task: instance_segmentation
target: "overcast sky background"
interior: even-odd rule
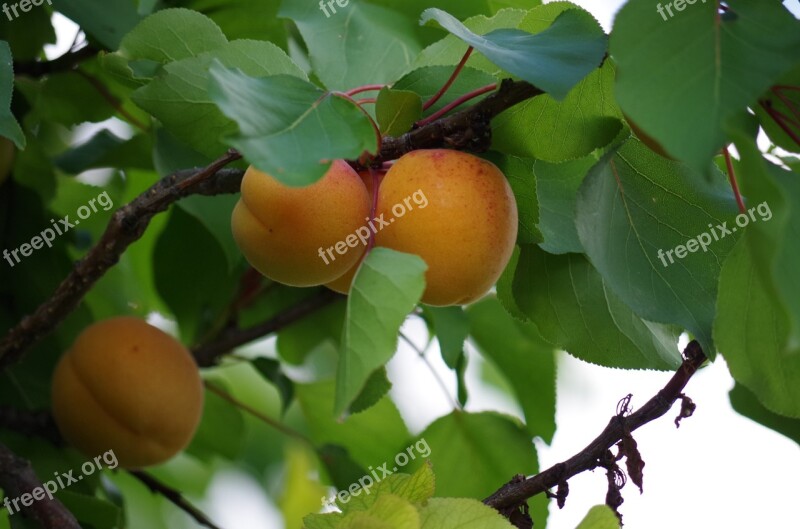
[[[800,447],[788,439],[736,414],[729,405],[727,394],[733,382],[722,359],[696,375],[686,390],[698,407],[694,417],[684,421],[678,431],[669,416],[644,427],[635,434],[645,462],[643,496],[630,484],[622,491],[626,502],[621,506],[627,529],[684,529],[731,528],[797,529],[800,525],[800,504],[798,498],[800,467]],[[639,406],[656,393],[670,377],[669,373],[613,370],[590,365],[563,354],[558,364],[557,431],[551,447],[536,441],[542,469],[565,459],[582,449],[606,424],[621,397],[630,392],[634,395],[632,406]],[[234,471],[219,474],[203,507],[220,526],[233,529],[279,529],[284,525],[276,508],[263,493],[262,488],[249,477]],[[413,432],[419,433],[436,418],[452,411],[449,400],[415,352],[401,341],[398,353],[389,365],[389,374],[394,386],[391,394]],[[586,473],[570,481],[570,493],[565,509],[559,511],[553,503],[548,529],[574,529],[592,505],[603,503],[606,488],[604,472]],[[468,377],[470,392],[469,411],[499,410],[521,417],[521,411],[511,400],[480,382],[481,358],[472,352]],[[592,12],[609,32],[614,15],[624,0],[572,0]],[[49,58],[65,53],[75,36],[76,25],[56,14],[57,44],[46,49]],[[428,357],[454,395],[455,382],[434,346]],[[426,330],[417,322],[409,322],[404,330],[422,345]],[[800,11],[798,0],[783,2],[797,15]],[[118,122],[111,126],[119,135],[128,136]]]

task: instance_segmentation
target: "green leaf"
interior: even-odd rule
[[[64,505],[76,518],[80,523],[98,529],[113,529],[121,526],[124,520],[123,511],[120,507],[107,500],[78,493],[68,490],[63,490],[58,493],[58,498]]]
[[[425,306],[423,310],[431,316],[433,327],[439,342],[442,358],[450,369],[456,369],[464,354],[464,345],[469,333],[469,321],[462,307],[458,306],[448,307],[439,307]]]
[[[383,88],[377,97],[376,110],[376,117],[382,134],[390,136],[399,136],[409,131],[416,121],[422,117],[422,101],[419,95],[410,91]]]
[[[518,212],[518,231],[517,240],[518,244],[529,244],[542,242],[542,234],[537,227],[540,213],[537,192],[537,184],[533,170],[535,160],[511,156],[501,156],[496,153],[489,153],[486,158],[494,163],[503,173],[507,178],[514,194]]]
[[[650,2],[628,2],[616,16],[610,46],[619,70],[616,91],[617,99],[625,113],[675,157],[685,161],[698,171],[706,171],[710,160],[725,143],[725,128],[737,114],[756,103],[757,98],[797,62],[797,50],[800,46],[800,22],[779,2],[762,2],[757,4],[744,0],[732,0],[726,3],[732,16],[719,16],[717,2],[704,2],[689,6],[673,18],[658,14]],[[676,54],[675,42],[683,43]]]
[[[24,149],[26,145],[26,138],[19,124],[10,109],[13,94],[14,80],[13,61],[8,43],[4,41],[0,41],[0,135],[12,140],[18,148]]]
[[[365,151],[377,153],[377,138],[369,118],[356,104],[341,95],[326,93],[312,84],[299,78],[283,75],[259,79],[252,78],[239,71],[225,69],[216,63],[211,69],[211,97],[223,113],[238,122],[240,134],[228,138],[228,143],[239,150],[250,163],[288,185],[297,186],[310,185],[323,176],[334,159],[342,158],[356,159]]]
[[[540,436],[547,444],[551,442],[556,429],[555,418],[556,392],[555,347],[544,340],[534,325],[517,321],[505,311],[496,298],[489,297],[469,307],[468,312],[470,320],[471,335],[485,356],[493,362],[510,383],[525,415],[527,430],[531,436]]]
[[[205,338],[204,334],[210,330],[217,315],[224,311],[237,285],[234,274],[230,272],[223,250],[212,234],[200,222],[179,207],[172,210],[167,226],[159,237],[153,252],[153,266],[156,288],[174,315],[180,327],[182,337],[188,343],[194,343]],[[218,284],[213,288],[207,288],[203,286],[209,277],[217,278]]]
[[[752,246],[749,235],[738,243],[725,261],[720,277],[719,298],[717,304],[718,313],[714,325],[714,337],[735,380],[752,391],[766,408],[775,413],[800,419],[800,384],[795,383],[800,377],[800,348],[787,346],[791,327],[789,319],[777,299],[778,294],[773,286],[765,283],[755,264],[753,254],[757,252]]]
[[[249,76],[259,77],[284,74],[304,78],[304,74],[281,49],[270,43],[254,41],[233,41],[215,50],[195,57],[183,59],[166,65],[160,75],[149,84],[134,92],[132,98],[142,108],[160,120],[170,133],[200,153],[210,158],[217,158],[225,149],[221,138],[236,132],[236,124],[217,108],[209,94],[210,75],[208,70],[215,60],[229,68],[237,68]],[[249,102],[252,106],[245,105],[244,111],[251,112],[247,119],[269,119],[262,114],[270,110],[262,108],[253,108],[255,103]],[[244,95],[234,91],[231,97]],[[197,126],[201,120],[203,127]]]
[[[153,61],[162,64],[197,56],[203,53],[212,51],[225,45],[228,41],[219,26],[207,17],[193,10],[178,8],[161,10],[146,18],[123,38],[118,54],[128,60],[145,61]]]
[[[388,378],[385,368],[382,367],[372,372],[358,396],[354,399],[350,407],[350,413],[359,413],[371,407],[379,402],[381,398],[387,395],[392,385]]]
[[[620,529],[620,521],[612,510],[607,505],[598,505],[591,508],[585,517],[577,527],[576,529]]]
[[[332,380],[311,384],[297,384],[295,388],[297,398],[307,423],[312,438],[317,445],[332,444],[345,448],[351,459],[366,470],[369,466],[376,467],[386,461],[392,461],[397,453],[405,450],[410,441],[411,437],[394,403],[387,397],[382,398],[376,405],[360,413],[351,415],[340,422],[334,412],[335,385]]]
[[[792,327],[789,344],[793,348],[800,348],[800,280],[796,271],[800,268],[800,254],[796,242],[800,236],[800,184],[797,173],[790,173],[765,160],[755,142],[755,133],[749,134],[740,130],[732,132],[741,161],[734,165],[741,178],[743,192],[747,194],[749,209],[747,214],[741,214],[742,224],[747,226],[747,235],[755,264],[766,284],[772,284],[781,307],[789,319]]]
[[[584,157],[597,148],[607,145],[620,132],[622,114],[615,102],[613,91],[615,70],[611,61],[607,60],[600,69],[595,69],[583,79],[560,101],[547,94],[527,100],[506,110],[493,121],[493,148],[504,153],[551,162],[560,162]],[[535,14],[541,9],[562,4],[549,4],[530,13]]]
[[[287,33],[288,28],[284,22],[277,17],[280,3],[276,1],[256,2],[249,0],[193,0],[186,3],[186,7],[192,8],[205,14],[215,21],[229,39],[249,39],[266,40],[286,49]]]
[[[199,427],[186,451],[207,460],[222,456],[234,461],[240,454],[244,444],[246,428],[244,418],[241,411],[232,404],[215,393],[206,389],[204,399],[203,415]],[[230,394],[230,389],[226,381],[219,379],[209,379],[216,386]]]
[[[344,412],[361,390],[372,372],[386,363],[395,353],[398,331],[405,318],[418,302],[425,288],[424,273],[427,267],[420,257],[401,253],[385,248],[374,248],[363,261],[355,277],[348,300],[343,346],[338,368],[335,413],[339,415]]]
[[[51,0],[56,10],[79,25],[81,29],[98,40],[105,46],[112,50],[117,49],[123,37],[133,29],[142,19],[131,0],[108,0],[101,2],[93,0]]]
[[[235,195],[228,195],[208,197],[206,196],[194,195],[179,201],[178,206],[202,224],[214,237],[225,256],[229,273],[233,272],[238,264],[243,262],[242,254],[233,238],[231,230],[231,213],[239,198]]]
[[[441,26],[473,47],[502,69],[531,83],[560,100],[566,96],[570,89],[599,65],[605,53],[606,37],[596,20],[588,12],[578,9],[572,9],[560,15],[549,28],[535,35],[516,29],[498,29],[483,36],[477,35],[448,13],[432,7],[424,12],[420,20],[423,24],[431,20],[438,22]]]
[[[346,305],[345,301],[337,301],[321,309],[280,331],[278,335],[277,349],[281,359],[291,364],[297,365],[302,364],[310,353],[322,344],[326,344],[338,350],[340,343],[345,319]],[[259,314],[259,319],[264,317]]]
[[[341,524],[337,526],[343,529],[420,529],[420,515],[417,509],[407,501],[392,495],[383,495],[365,512],[358,512],[347,514]]]
[[[539,160],[534,160],[533,169],[539,206],[539,217],[538,230],[542,233],[544,241],[540,244],[541,248],[550,253],[556,254],[571,253],[583,253],[583,247],[580,241],[575,223],[575,216],[579,189],[584,179],[597,160],[593,155],[556,164]]]
[[[42,118],[58,122],[68,126],[77,125],[84,122],[99,122],[108,119],[114,115],[115,109],[98,91],[87,78],[75,72],[54,73],[47,77],[42,86],[36,104],[36,111]]]
[[[314,72],[328,90],[346,90],[356,86],[376,83],[385,84],[393,82],[400,76],[420,50],[420,45],[414,34],[416,29],[412,19],[385,7],[355,0],[344,6],[333,4],[336,13],[326,18],[318,3],[305,0],[283,0],[278,16],[292,19],[296,24],[308,48]]]
[[[514,279],[513,290],[517,305],[536,325],[544,338],[582,360],[604,366],[632,369],[675,369],[681,362],[677,341],[681,330],[641,319],[624,303],[615,294],[604,279],[581,254],[550,255],[535,246],[523,246]]]
[[[439,66],[444,65],[451,66],[448,74],[452,74],[453,66],[457,65],[462,59],[467,49],[466,43],[454,34],[449,34],[444,38],[440,39],[423,50],[415,60],[414,67]],[[469,17],[462,24],[475,34],[486,34],[498,29],[516,28],[526,15],[528,11],[521,9],[504,9],[490,17],[481,15]],[[504,77],[508,77],[508,73],[504,71],[480,53],[473,53],[466,63],[468,67],[484,73],[490,77],[491,81],[475,87],[476,88],[495,82]],[[449,13],[461,19],[452,9],[447,9],[441,6],[434,6],[444,9]],[[438,28],[426,27],[427,30],[441,34]],[[444,84],[440,83],[437,89]]]
[[[17,19],[10,20],[6,17],[0,17],[0,39],[6,41],[10,47],[12,54],[18,62],[36,60],[40,55],[45,44],[56,44],[56,36],[51,19],[51,13],[44,9],[34,9],[25,15],[25,17],[21,22]]]
[[[752,392],[740,384],[736,384],[733,389],[729,392],[729,397],[731,405],[738,413],[764,426],[782,434],[800,444],[800,420],[790,418],[774,413],[763,406]]]
[[[294,382],[286,376],[283,371],[280,364],[277,360],[260,357],[251,361],[252,365],[262,376],[276,387],[281,396],[282,412],[285,413],[292,402],[294,394]]]
[[[129,140],[124,139],[117,136],[107,129],[103,129],[85,142],[72,148],[55,158],[54,163],[62,170],[71,174],[77,174],[90,169],[110,167],[125,168],[135,168],[149,170],[153,170],[152,157],[152,140],[149,135],[138,135]]]
[[[466,498],[433,498],[420,511],[422,525],[420,529],[513,529],[513,525],[496,510],[483,504],[478,500]]]
[[[536,452],[529,435],[516,420],[494,412],[472,413],[455,411],[431,424],[419,437],[427,442],[431,451],[430,459],[436,472],[436,496],[485,498],[516,474],[534,474],[537,470]]]
[[[714,167],[710,180],[683,165],[666,159],[652,152],[636,139],[630,139],[616,153],[608,155],[590,171],[583,183],[578,196],[576,222],[579,237],[587,255],[610,289],[639,316],[651,321],[679,325],[693,333],[711,359],[714,354],[711,336],[711,325],[714,319],[718,277],[722,263],[740,234],[733,223],[737,210],[727,179]],[[702,236],[703,246],[696,240]]]
[[[401,498],[413,504],[423,504],[430,500],[435,491],[435,478],[431,463],[426,461],[412,475],[396,472],[386,477],[382,477],[382,470],[376,471],[371,477],[377,476],[381,479],[368,488],[369,493],[356,496],[351,495],[347,504],[338,500],[337,505],[345,514],[356,511],[368,510],[381,496],[390,495]]]

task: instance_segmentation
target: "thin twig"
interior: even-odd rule
[[[0,372],[21,358],[24,352],[55,329],[78,305],[91,288],[119,259],[128,246],[140,238],[154,216],[164,211],[172,204],[182,198],[191,194],[212,195],[237,192],[244,172],[237,170],[221,171],[225,166],[241,157],[237,152],[231,151],[205,168],[178,172],[159,181],[144,193],[115,212],[102,236],[83,258],[74,265],[73,269],[57,288],[51,297],[40,305],[32,314],[25,317],[0,340]]]
[[[71,70],[81,63],[96,56],[99,50],[90,44],[78,50],[68,52],[61,56],[51,61],[35,61],[23,63],[14,63],[14,75],[26,75],[37,78],[47,75]]]
[[[688,398],[682,392],[687,383],[707,359],[697,341],[691,341],[684,351],[684,361],[667,384],[652,398],[637,411],[629,415],[620,413],[612,418],[602,433],[581,451],[566,461],[559,463],[532,477],[517,476],[486,499],[484,503],[494,508],[508,517],[530,498],[558,486],[579,473],[596,468],[603,462],[607,452],[624,438],[640,427],[666,414],[677,400],[681,399],[684,404],[681,411],[681,418],[691,414]]]
[[[321,289],[317,295],[310,297],[283,311],[268,321],[244,329],[230,328],[222,332],[210,342],[195,347],[192,351],[194,357],[200,367],[209,367],[215,365],[220,358],[237,347],[243,345],[277,331],[297,321],[342,297],[342,296],[328,289]]]
[[[214,524],[205,513],[201,511],[184,498],[180,492],[166,485],[147,473],[142,471],[129,471],[130,474],[146,486],[152,492],[162,496],[193,518],[197,523],[210,529],[220,529],[220,527]]]

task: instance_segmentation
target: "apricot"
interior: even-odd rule
[[[275,281],[292,286],[312,286],[324,284],[337,279],[358,262],[363,252],[363,245],[351,245],[346,242],[348,237],[365,224],[370,212],[371,200],[362,178],[344,161],[336,160],[320,181],[305,187],[290,187],[251,166],[247,171],[241,185],[241,197],[232,214],[232,231],[239,248],[252,266],[265,276]]]
[[[93,457],[112,449],[123,468],[139,468],[162,463],[183,450],[193,437],[201,418],[204,397],[203,386],[196,364],[187,349],[171,336],[139,319],[131,317],[117,317],[93,324],[82,332],[57,364],[52,383],[53,415],[64,438],[87,456]]]
[[[379,186],[376,218],[382,218],[390,224],[376,233],[376,245],[420,256],[427,263],[426,286],[422,301],[430,305],[443,306],[470,303],[482,297],[496,282],[511,257],[517,236],[518,213],[514,195],[504,175],[494,164],[470,154],[449,150],[419,150],[404,155],[389,170]],[[423,207],[410,200],[419,192],[429,202]]]

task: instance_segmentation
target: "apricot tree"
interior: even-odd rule
[[[637,445],[635,430],[666,415],[678,425],[704,403],[690,399],[692,376],[721,354],[737,384],[729,398],[739,413],[800,442],[800,254],[795,239],[800,230],[800,24],[779,1],[673,2],[669,19],[644,0],[629,0],[619,12],[608,35],[590,13],[572,3],[523,0],[161,0],[54,1],[27,5],[18,19],[0,20],[0,251],[0,528],[219,527],[196,504],[221,468],[235,468],[256,478],[279,507],[287,529],[497,529],[547,527],[548,504],[568,505],[570,479],[599,468],[606,480],[580,528],[619,528],[631,482],[642,492],[646,458],[659,457]],[[533,440],[554,441],[557,351],[608,368],[665,370],[664,386],[633,402],[624,387],[605,430],[587,433],[585,448],[560,464],[540,469]],[[416,341],[425,366],[440,358],[455,384],[451,411],[413,434],[390,388],[401,382],[387,365],[402,342]],[[483,380],[517,404],[520,416],[467,410],[476,389],[465,376],[469,359],[488,362],[502,380]],[[64,55],[45,59],[45,46],[55,41],[56,11],[78,25],[76,40]],[[674,469],[703,481],[701,468]]]

